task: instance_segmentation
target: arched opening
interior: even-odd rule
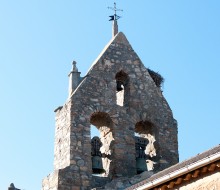
[[[112,149],[112,144],[113,138],[112,129],[113,123],[110,117],[107,113],[101,112],[96,112],[91,115],[90,120],[91,125],[96,127],[98,129],[100,136],[96,136],[92,138],[91,142],[92,148],[92,155],[93,173],[96,174],[100,174],[103,176],[108,176],[110,172],[110,168]],[[99,156],[102,163],[101,164],[95,164],[94,160],[94,156]],[[97,169],[97,165],[98,165],[98,167],[104,167],[100,169],[101,172],[103,168],[103,172],[98,173],[100,172]],[[96,157],[95,159],[100,159]]]
[[[115,77],[116,81],[116,104],[120,106],[124,106],[128,103],[129,95],[129,78],[127,74],[127,73],[123,72],[125,71],[122,71],[122,70],[118,72]]]
[[[137,173],[140,173],[144,171],[150,171],[154,169],[154,165],[157,164],[151,159],[156,156],[156,151],[155,144],[154,144],[156,140],[156,128],[151,122],[147,121],[141,121],[135,124],[135,133],[136,149]]]

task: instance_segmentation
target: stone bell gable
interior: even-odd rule
[[[57,189],[62,190],[89,189],[105,185],[114,179],[118,179],[122,177],[130,178],[142,172],[146,171],[151,175],[178,162],[177,122],[173,117],[171,109],[162,94],[160,87],[151,73],[143,64],[129,43],[124,34],[120,32],[112,39],[103,51],[92,65],[85,77],[81,78],[74,61],[72,70],[70,74],[70,84],[69,97],[65,105],[56,109],[56,123],[55,142],[54,165],[54,172],[43,180],[43,190],[48,190]],[[91,141],[91,126],[95,126],[100,131],[100,142],[96,139]],[[94,156],[98,159],[102,172],[97,176],[95,171],[99,171],[93,166],[98,163]]]

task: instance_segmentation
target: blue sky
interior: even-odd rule
[[[9,0],[0,0],[0,84],[1,88],[0,99],[1,110],[0,119],[0,189],[6,189],[12,181],[19,188],[27,190],[39,190],[41,186],[41,180],[53,170],[54,127],[55,123],[53,110],[65,102],[68,95],[68,74],[71,68],[71,60],[76,60],[83,77],[92,63],[111,38],[111,24],[108,17],[113,12],[106,7],[113,6],[114,1],[110,0],[77,1],[73,0],[60,1],[56,0],[21,0],[17,1]],[[124,10],[120,15],[124,16],[119,21],[119,30],[124,32],[132,46],[146,66],[160,73],[166,80],[163,88],[164,94],[178,122],[179,132],[179,152],[181,161],[219,144],[219,125],[220,91],[219,87],[220,53],[220,0],[154,0],[118,1],[118,7]]]

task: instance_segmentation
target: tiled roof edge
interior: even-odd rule
[[[126,189],[128,190],[133,189],[138,190],[142,190],[154,187],[161,184],[171,180],[181,175],[185,174],[194,170],[198,168],[202,167],[218,160],[220,160],[220,145],[217,146],[196,156],[168,168],[156,174],[151,177],[132,186]]]

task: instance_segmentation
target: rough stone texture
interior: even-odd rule
[[[55,133],[55,140],[54,159],[54,169],[60,169],[70,165],[70,141],[70,127],[71,115],[70,117],[71,102],[69,101],[60,109],[56,111],[56,115],[55,120],[56,124]]]
[[[136,175],[130,178],[128,177],[121,177],[111,180],[111,182],[110,182],[106,180],[106,182],[109,182],[101,186],[99,184],[94,184],[94,182],[93,181],[93,185],[95,188],[92,189],[95,190],[99,190],[103,189],[108,190],[116,189],[119,190],[123,190],[130,186],[142,181],[143,180],[147,178],[150,178],[153,174],[153,172],[151,171],[147,171],[137,175]],[[96,187],[94,186],[96,185]]]
[[[109,180],[114,180],[110,183],[105,185],[105,189],[121,189],[130,184],[132,180],[136,182],[141,178],[141,174],[137,177],[132,177],[136,175],[136,165],[135,132],[146,135],[149,133],[155,137],[156,156],[149,158],[156,163],[153,171],[146,172],[148,176],[172,165],[178,163],[177,123],[168,104],[162,94],[161,89],[157,87],[139,58],[130,45],[123,33],[119,33],[115,37],[108,45],[96,60],[87,74],[80,83],[67,102],[64,106],[56,111],[56,125],[55,146],[54,167],[55,171],[58,170],[58,178],[54,178],[55,182],[49,177],[43,183],[43,190],[51,190],[55,187],[60,190],[86,189],[90,189],[98,184],[103,186]],[[101,176],[98,181],[92,174],[90,124],[95,125],[99,130],[102,143],[101,151],[103,154],[103,163],[106,173]],[[119,101],[124,103],[117,106],[117,101],[116,88],[119,82],[123,84],[124,92],[124,100]],[[56,185],[47,185],[51,183]]]
[[[47,176],[47,177],[43,179],[42,185],[44,190],[57,190],[58,184],[58,170],[56,170],[51,174]]]
[[[212,175],[208,175],[204,177],[189,183],[186,183],[182,185],[179,187],[175,188],[175,190],[190,190],[188,189],[193,190],[219,190],[220,188],[220,172],[216,172],[218,173],[213,173]]]

